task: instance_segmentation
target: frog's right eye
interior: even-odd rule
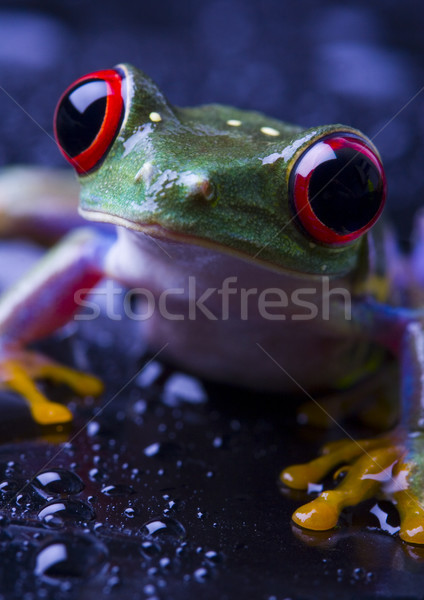
[[[54,130],[57,143],[63,155],[74,167],[79,174],[85,174],[100,166],[119,131],[123,118],[125,109],[123,95],[124,73],[117,69],[111,69],[94,72],[82,77],[72,84],[64,93],[58,103],[54,118]]]
[[[329,246],[340,246],[351,242],[358,238],[371,228],[380,215],[385,202],[386,186],[384,171],[379,156],[369,140],[352,132],[336,132],[320,138],[310,146],[300,155],[291,172],[289,186],[291,203],[297,223],[314,241]]]

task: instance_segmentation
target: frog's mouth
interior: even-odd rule
[[[155,238],[178,243],[185,243],[205,246],[209,246],[209,242],[199,237],[176,232],[159,224],[153,223],[137,223],[119,216],[91,210],[83,209],[79,207],[78,212],[83,218],[90,221],[108,223],[135,231],[138,231],[147,235]],[[221,247],[223,252],[225,252],[225,248],[216,243],[213,243],[214,247]]]
[[[197,236],[178,232],[156,223],[140,223],[129,220],[119,216],[97,211],[89,210],[79,207],[78,211],[83,218],[90,221],[108,223],[144,234],[159,241],[161,240],[167,243],[183,244],[194,247],[197,246],[229,256],[240,259],[280,274],[307,280],[315,279],[322,280],[323,273],[306,272],[288,268],[287,266],[282,266],[254,255],[223,245],[211,240]],[[345,276],[347,272],[331,272],[330,276],[335,278]]]

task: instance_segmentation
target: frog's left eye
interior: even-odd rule
[[[356,239],[371,228],[380,215],[384,205],[386,193],[386,185],[384,172],[380,159],[369,142],[350,132],[340,132],[321,138],[304,151],[293,167],[289,182],[291,203],[298,223],[316,242],[332,246],[342,245]]]
[[[79,174],[85,174],[100,166],[120,129],[124,114],[123,85],[125,80],[123,72],[118,69],[111,69],[94,72],[82,77],[75,82],[64,92],[57,106],[54,118],[54,131],[59,148],[64,156],[74,167]]]

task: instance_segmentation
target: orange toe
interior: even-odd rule
[[[305,528],[317,531],[321,531],[331,529],[336,526],[339,516],[339,511],[334,504],[329,504],[324,498],[320,497],[302,506],[295,511],[292,516],[293,521],[298,525]]]

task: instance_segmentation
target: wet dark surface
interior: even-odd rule
[[[76,415],[74,427],[61,432],[35,430],[22,401],[11,394],[1,393],[0,500],[0,598],[58,598],[183,599],[190,598],[282,600],[286,598],[423,598],[424,550],[404,544],[389,532],[397,530],[397,516],[389,503],[379,503],[381,521],[388,512],[388,524],[380,529],[373,500],[345,513],[336,532],[312,534],[292,526],[289,515],[307,497],[302,494],[285,495],[278,489],[278,474],[283,466],[311,458],[329,435],[296,426],[293,400],[248,393],[187,379],[142,352],[132,324],[102,320],[72,326],[43,347],[49,354],[104,376],[106,388],[102,413],[94,402],[76,400],[64,389],[47,388],[47,393],[71,404]],[[80,74],[128,60],[152,76],[175,104],[186,105],[216,101],[262,110],[278,117],[307,126],[340,121],[358,127],[374,139],[382,154],[389,182],[389,210],[402,240],[408,238],[413,213],[421,205],[424,185],[422,174],[424,121],[423,16],[420,2],[282,2],[278,0],[259,2],[101,2],[68,1],[32,2],[1,0],[0,5],[0,164],[23,162],[57,165],[64,164],[50,137],[53,108],[62,90]],[[7,246],[1,256],[3,274],[17,250]]]
[[[279,472],[291,457],[306,461],[330,435],[296,427],[294,408],[281,410],[281,401],[277,397],[249,394],[194,379],[146,356],[140,364],[126,348],[133,335],[132,322],[115,325],[103,318],[95,325],[104,335],[97,335],[91,324],[43,346],[43,350],[77,366],[88,361],[92,371],[106,374],[107,391],[101,412],[94,402],[73,399],[69,393],[48,388],[49,395],[68,400],[78,418],[70,431],[45,431],[43,435],[14,442],[4,442],[0,450],[0,570],[4,597],[89,598],[94,594],[122,598],[239,598],[297,598],[420,597],[424,578],[424,550],[404,544],[389,532],[397,531],[397,514],[387,501],[378,503],[383,528],[379,527],[374,499],[346,512],[335,532],[316,533],[303,531],[290,523],[291,512],[308,497],[305,493],[281,494],[277,481]],[[7,394],[0,396],[4,429],[8,422]],[[27,416],[25,406],[17,402],[14,407],[23,424]],[[105,330],[114,336],[114,346],[104,347]],[[121,383],[131,381],[122,392]],[[16,432],[17,422],[8,430]]]

